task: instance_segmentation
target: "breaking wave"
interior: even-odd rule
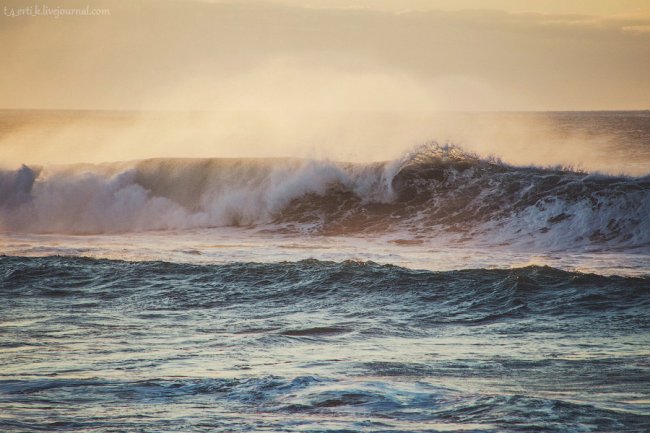
[[[402,159],[382,163],[360,164],[294,159],[158,159],[96,165],[85,164],[45,168],[23,166],[15,171],[0,171],[0,225],[4,231],[81,234],[235,226],[253,226],[273,230],[312,232],[323,234],[409,232],[415,240],[444,235],[457,242],[482,241],[494,243],[519,243],[561,248],[601,245],[636,248],[650,246],[650,177],[608,176],[559,168],[517,167],[464,152],[459,147],[431,144],[419,147]]]

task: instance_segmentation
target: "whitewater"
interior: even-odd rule
[[[441,146],[434,143],[417,148],[402,159],[383,163],[357,164],[290,159],[157,159],[123,163],[35,168],[24,165],[17,171],[0,171],[0,222],[6,232],[89,234],[239,226],[280,230],[293,230],[297,233],[371,233],[402,230],[419,240],[433,230],[459,233],[458,241],[488,237],[501,242],[519,237],[546,248],[560,244],[565,248],[599,245],[646,249],[650,243],[650,222],[645,216],[650,212],[650,177],[607,176],[556,168],[514,167],[495,160],[481,159],[454,146]]]

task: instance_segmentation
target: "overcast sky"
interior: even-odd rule
[[[22,0],[5,0],[0,15],[2,70],[0,77],[0,108],[230,110],[308,110],[321,112],[360,111],[519,110],[650,109],[650,2],[646,0],[364,0],[197,1],[187,0],[77,1],[44,1],[37,4],[63,8],[82,7],[109,8],[110,16],[7,16],[27,4]]]

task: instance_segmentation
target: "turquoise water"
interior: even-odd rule
[[[534,266],[507,270],[420,271],[369,262],[324,262],[314,260],[260,264],[191,265],[160,262],[130,262],[59,257],[41,258],[0,258],[2,296],[0,402],[2,431],[471,431],[480,432],[563,431],[647,431],[650,421],[649,391],[650,281],[647,277],[606,277]]]

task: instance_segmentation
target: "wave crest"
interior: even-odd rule
[[[416,149],[399,160],[370,164],[359,164],[293,159],[159,159],[99,165],[81,165],[35,169],[24,166],[16,171],[0,171],[0,222],[4,231],[75,233],[104,233],[242,225],[330,234],[406,230],[415,237],[450,236],[455,241],[481,240],[493,243],[530,243],[557,248],[605,243],[629,247],[649,246],[650,239],[650,177],[632,178],[583,173],[560,168],[514,167],[493,159],[482,159],[455,146],[443,146],[433,143]]]

